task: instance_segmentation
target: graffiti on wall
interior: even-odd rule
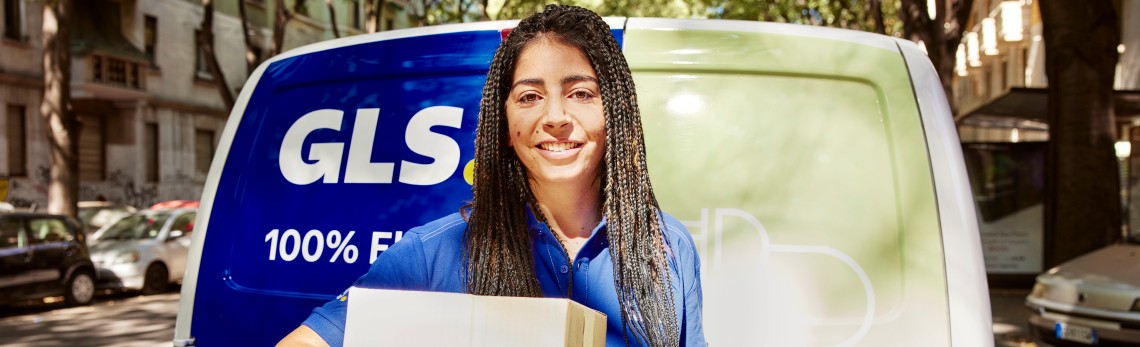
[[[101,182],[79,182],[78,197],[80,201],[103,199],[142,208],[146,208],[160,201],[173,200],[197,200],[200,196],[204,181],[179,171],[173,174],[163,176],[160,182],[139,182],[131,175],[121,170],[114,170]],[[5,200],[17,208],[28,209],[40,209],[47,205],[50,176],[50,168],[42,166],[34,170],[35,174],[28,177],[9,179],[9,194]]]

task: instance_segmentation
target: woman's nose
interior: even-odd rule
[[[566,100],[562,99],[548,103],[549,106],[543,116],[543,126],[550,129],[555,130],[559,129],[571,123],[571,117],[565,104]]]

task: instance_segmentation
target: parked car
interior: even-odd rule
[[[93,260],[98,271],[100,288],[114,288],[130,290],[140,290],[144,295],[164,292],[170,283],[180,281],[183,277],[193,224],[197,213],[197,209],[168,209],[166,210],[144,210],[126,216],[96,232],[90,246]]]
[[[137,211],[135,207],[124,204],[105,201],[80,201],[78,204],[78,210],[77,215],[84,228],[84,232],[90,235],[104,226],[113,222],[126,215],[133,213]]]
[[[1126,243],[1105,247],[1062,264],[1038,276],[1034,288],[1026,300],[1026,304],[1032,311],[1029,318],[1031,335],[1036,341],[1053,346],[1069,346],[1100,345],[1109,346],[1140,345],[1140,244]]]
[[[0,306],[17,301],[63,295],[67,303],[73,305],[85,305],[91,301],[95,292],[95,272],[83,234],[77,221],[64,216],[40,213],[0,213]]]

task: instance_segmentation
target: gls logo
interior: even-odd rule
[[[323,178],[323,183],[338,183],[345,144],[337,142],[314,143],[309,146],[308,162],[302,159],[302,150],[305,138],[317,129],[330,129],[340,132],[344,111],[332,109],[322,109],[307,113],[295,122],[288,130],[281,144],[279,163],[282,174],[289,182],[299,185],[307,185]],[[414,185],[433,185],[444,181],[457,170],[460,158],[460,148],[457,142],[450,137],[429,131],[432,126],[445,126],[459,129],[462,122],[462,108],[447,106],[435,106],[421,110],[411,118],[405,132],[405,140],[408,148],[414,152],[434,159],[430,165],[401,161],[400,167],[399,182]],[[370,162],[379,114],[379,108],[357,109],[355,124],[353,128],[344,178],[344,183],[392,183],[395,163]]]

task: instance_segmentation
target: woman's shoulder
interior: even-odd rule
[[[670,253],[673,253],[683,259],[692,259],[698,257],[695,243],[692,236],[683,222],[663,211],[660,212],[663,226],[662,231],[666,238],[666,241],[670,248]]]
[[[683,243],[688,244],[692,244],[693,242],[692,237],[684,223],[674,217],[666,212],[661,211],[660,216],[661,214],[662,223],[664,227],[663,231],[670,243],[675,244]]]
[[[428,249],[436,248],[439,246],[450,245],[462,241],[464,233],[467,223],[461,214],[457,212],[432,221],[417,227],[410,229],[402,237],[412,237],[416,238]]]

